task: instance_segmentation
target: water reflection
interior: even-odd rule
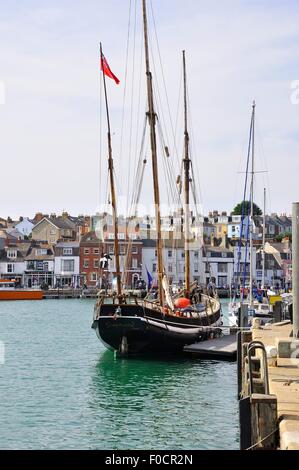
[[[213,419],[207,425],[207,421],[215,412],[215,394],[219,393],[219,381],[223,379],[221,371],[223,366],[217,361],[204,361],[174,358],[170,360],[138,359],[125,359],[115,358],[113,353],[109,351],[104,351],[93,369],[89,399],[89,406],[100,419],[98,431],[101,442],[105,441],[105,436],[109,434],[109,446],[116,449],[127,448],[157,448],[156,442],[160,448],[200,448],[199,439],[203,448],[210,448],[214,433],[209,433],[209,426],[214,426]],[[221,402],[222,398],[221,392],[217,399]]]

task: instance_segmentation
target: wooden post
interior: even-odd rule
[[[274,395],[252,394],[251,399],[251,438],[252,442],[251,445],[252,450],[277,449],[277,429],[278,425],[277,416],[277,397]]]

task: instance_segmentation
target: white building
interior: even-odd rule
[[[62,287],[69,286],[77,287],[81,287],[80,265],[79,250],[79,242],[58,242],[54,249],[54,275],[55,285]]]
[[[206,255],[203,259],[205,266],[205,278],[204,283],[208,284],[210,280],[219,288],[223,287],[227,287],[230,285],[233,278],[234,266],[234,253],[232,249],[222,246],[207,246],[205,249],[205,253]]]
[[[26,267],[25,255],[28,248],[27,247],[9,246],[0,251],[0,279],[15,279],[20,285],[24,285],[24,274]]]
[[[245,276],[245,284],[249,284],[250,274],[250,249],[248,245],[248,247],[242,246],[241,247],[235,246],[234,249],[234,277],[235,281],[239,279],[242,284]],[[258,281],[257,277],[256,262],[256,249],[257,248],[253,247],[253,283]]]
[[[31,233],[34,226],[34,224],[27,218],[23,218],[20,222],[15,225],[15,228],[21,233],[25,236],[28,237]]]
[[[162,254],[164,265],[170,284],[177,285],[183,285],[185,278],[185,253],[183,245],[181,241],[164,240],[164,246]],[[142,276],[145,281],[147,281],[147,269],[155,282],[157,279],[157,253],[155,240],[145,239],[147,240],[143,240],[142,253]],[[202,250],[191,249],[190,252],[191,282],[196,280],[202,283],[204,279],[204,267],[202,259]]]

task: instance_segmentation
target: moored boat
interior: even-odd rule
[[[156,125],[158,121],[154,106],[154,98],[152,76],[150,69],[146,1],[142,0],[143,18],[148,107],[146,115],[150,131],[150,141],[155,212],[157,272],[157,298],[152,301],[131,296],[127,297],[122,289],[120,267],[118,239],[118,225],[110,126],[105,75],[111,78],[118,80],[111,71],[101,50],[101,66],[103,77],[108,133],[108,164],[110,191],[114,230],[114,247],[116,286],[116,293],[100,292],[98,300],[95,306],[92,326],[95,330],[99,338],[107,348],[117,351],[122,355],[157,353],[167,354],[173,352],[182,353],[184,346],[205,339],[210,335],[221,335],[221,311],[220,304],[217,298],[204,295],[195,285],[191,285],[190,276],[190,250],[188,237],[190,219],[189,196],[191,159],[189,157],[189,136],[187,126],[187,97],[185,55],[183,51],[184,89],[184,156],[183,160],[184,204],[183,210],[184,216],[184,231],[185,284],[183,298],[174,299],[171,294],[162,256],[163,242],[161,223],[161,210],[159,186],[156,129]]]
[[[2,279],[0,282],[0,301],[3,300],[7,301],[10,300],[43,300],[43,291],[39,289],[23,289],[15,287],[15,281]]]

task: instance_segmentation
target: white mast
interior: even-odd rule
[[[263,235],[262,246],[263,244],[262,253],[262,288],[266,287],[265,286],[265,241],[266,221],[266,188],[264,188],[263,215]]]
[[[252,160],[251,183],[251,199],[250,222],[250,272],[249,295],[249,302],[250,308],[252,308],[253,302],[253,221],[253,217],[254,213],[253,208],[253,197],[254,175],[254,153],[255,137],[254,132],[255,134],[255,101],[253,101],[252,110]]]

